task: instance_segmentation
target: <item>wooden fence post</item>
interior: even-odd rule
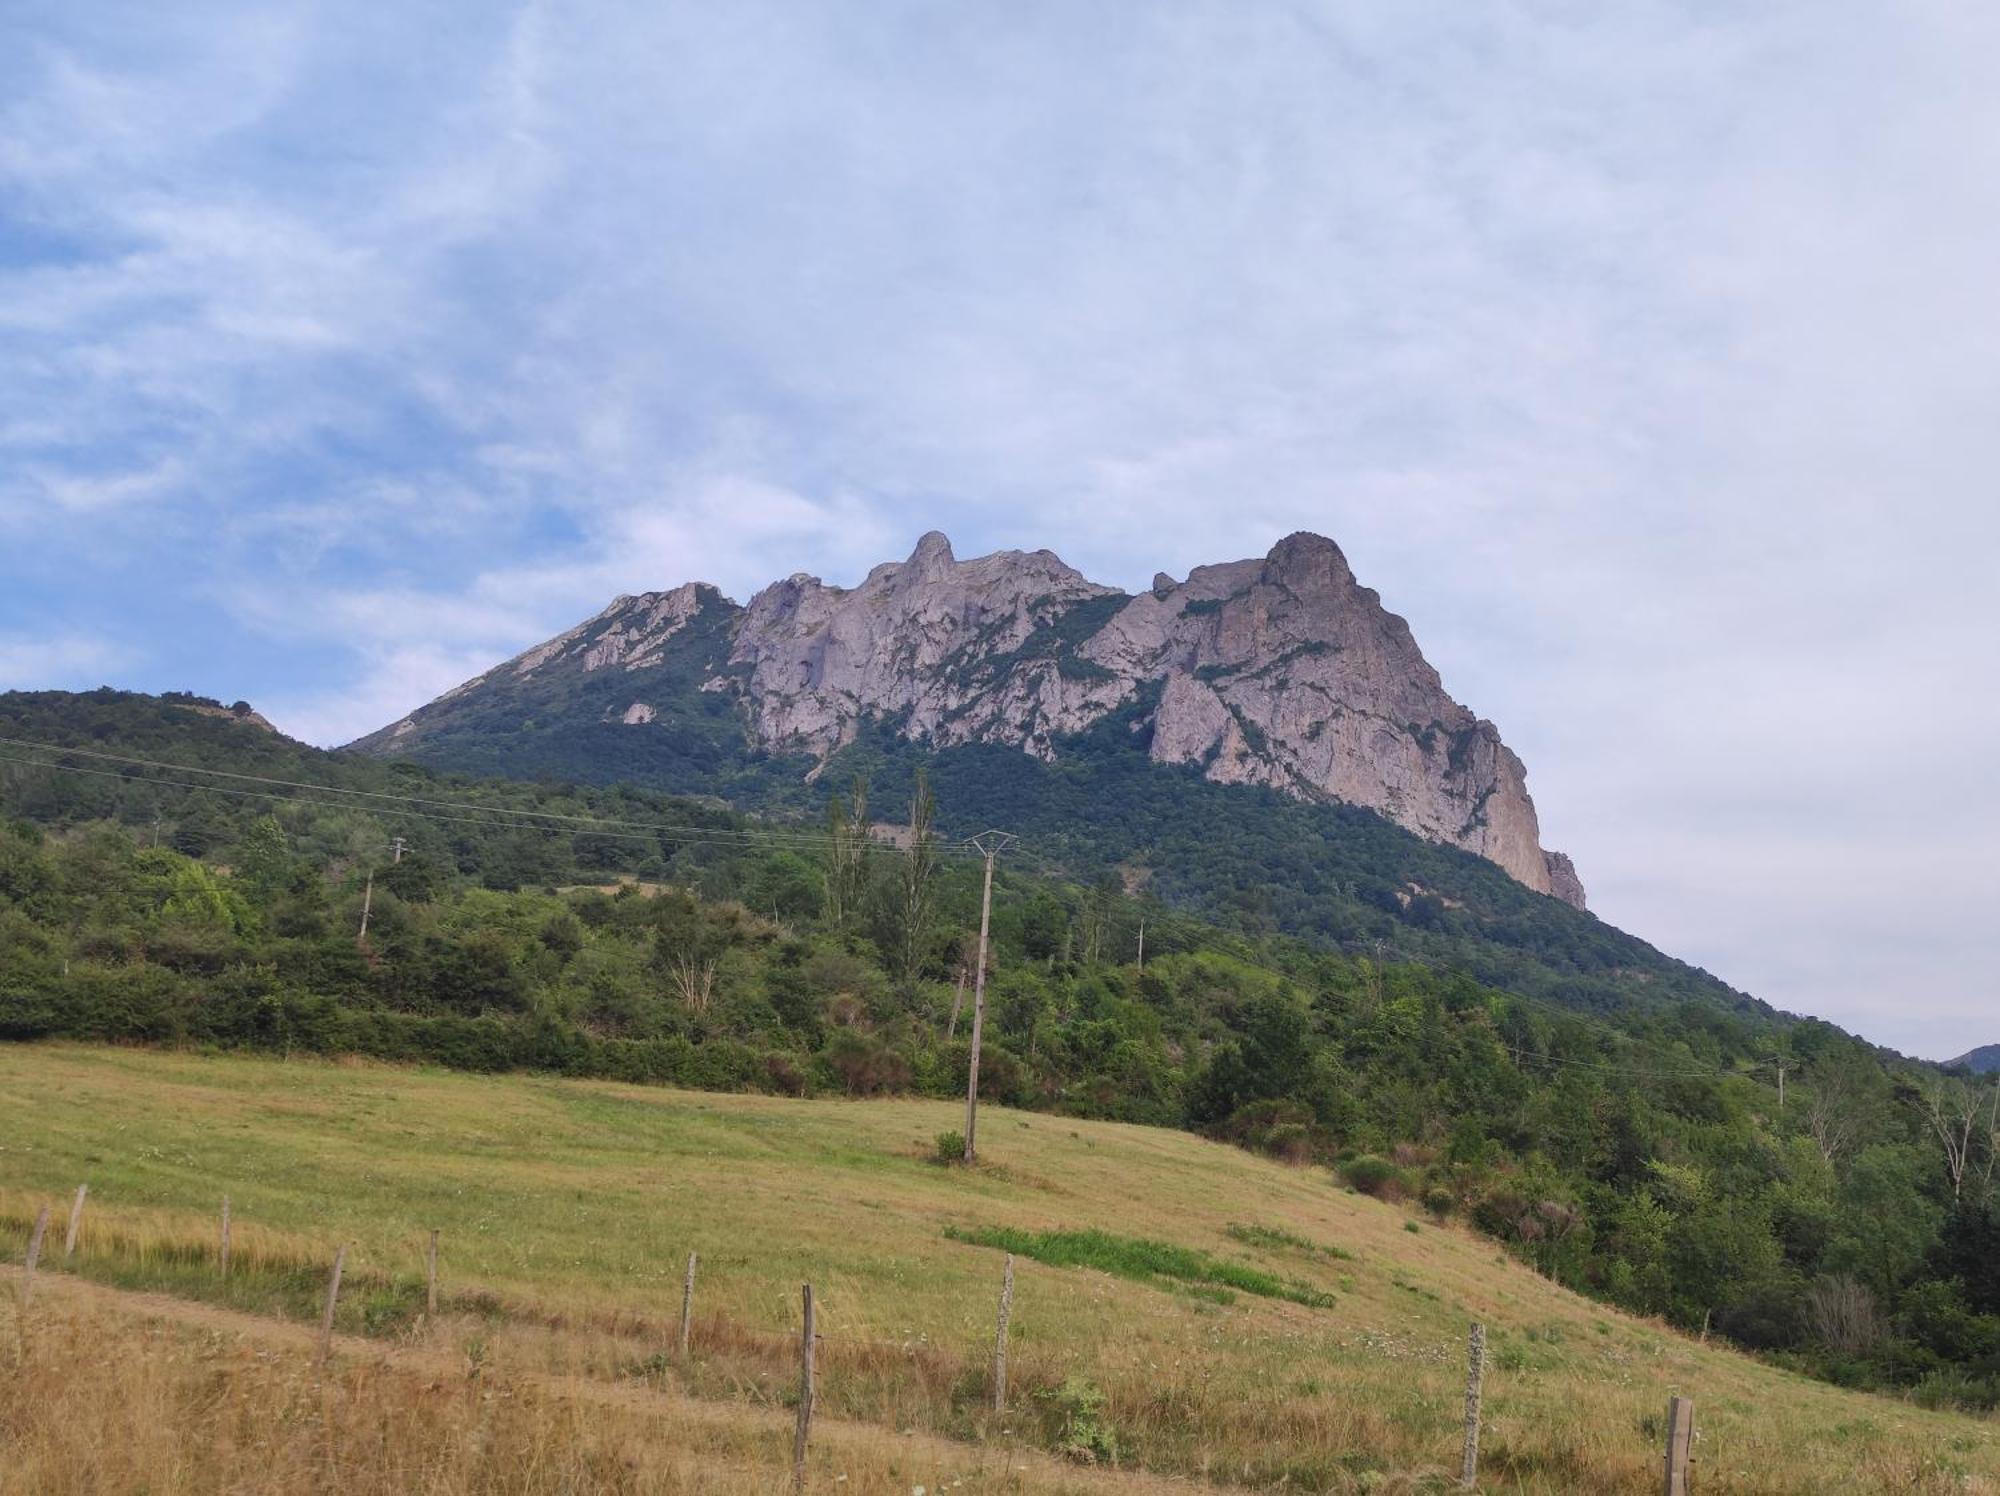
[[[229,1196],[225,1195],[222,1202],[221,1215],[219,1261],[219,1271],[221,1276],[226,1279],[230,1267],[231,1247],[231,1209]]]
[[[426,1318],[433,1321],[436,1317],[438,1306],[437,1273],[439,1230],[435,1227],[430,1232],[426,1257]]]
[[[1485,1332],[1483,1323],[1473,1322],[1470,1326],[1468,1340],[1468,1368],[1465,1394],[1464,1437],[1460,1484],[1463,1489],[1476,1489],[1481,1426]]]
[[[87,1183],[79,1184],[70,1213],[65,1241],[64,1257],[66,1262],[73,1257],[77,1244],[81,1220],[88,1189]]]
[[[21,1308],[25,1312],[31,1295],[34,1277],[41,1251],[49,1215],[49,1208],[45,1203],[39,1210],[32,1229],[26,1255],[19,1300]]]
[[[330,1355],[335,1312],[343,1274],[346,1247],[343,1243],[337,1250],[331,1273],[320,1332],[317,1355],[319,1361],[323,1363]]]
[[[694,1251],[690,1251],[687,1258],[684,1279],[679,1330],[679,1354],[684,1361],[688,1356],[691,1342],[692,1306],[698,1258]]]
[[[1006,1255],[998,1310],[993,1371],[993,1403],[995,1414],[1004,1414],[1006,1408],[1009,1330],[1014,1286],[1014,1259],[1011,1253]]]
[[[1666,1442],[1664,1490],[1667,1496],[1689,1496],[1689,1467],[1694,1429],[1694,1405],[1690,1399],[1675,1395],[1670,1401]]]
[[[816,1329],[814,1296],[812,1284],[802,1284],[803,1323],[801,1341],[801,1374],[793,1462],[793,1483],[795,1492],[803,1492],[806,1480],[806,1458],[809,1434],[816,1396],[815,1353]]]

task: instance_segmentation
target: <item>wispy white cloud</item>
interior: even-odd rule
[[[52,597],[96,596],[92,633],[162,641],[144,684],[213,671],[315,741],[352,737],[628,592],[704,576],[738,595],[796,568],[850,580],[936,524],[961,546],[1043,545],[1124,586],[1262,548],[1294,527],[1327,531],[1413,625],[1450,684],[1523,750],[1552,842],[1576,853],[1603,913],[1777,1000],[1946,1051],[1984,1038],[2000,941],[1958,891],[1988,883],[1968,847],[2000,836],[1997,794],[1962,764],[1999,730],[1990,667],[2000,343],[2000,109],[1990,83],[2000,12],[1964,5],[1619,6],[1168,7],[531,4],[427,13],[208,2],[52,11],[0,65],[0,569],[0,629],[31,638]]]
[[[128,668],[139,658],[133,649],[88,635],[58,634],[38,637],[0,632],[0,690],[78,688],[105,685],[113,672]]]

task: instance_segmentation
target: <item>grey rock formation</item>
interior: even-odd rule
[[[727,609],[726,657],[709,661],[698,691],[733,693],[760,745],[828,757],[872,718],[938,748],[973,742],[1004,743],[1052,760],[1064,739],[1126,709],[1154,761],[1196,767],[1207,779],[1369,807],[1419,835],[1485,856],[1527,886],[1582,908],[1584,890],[1568,857],[1543,850],[1523,766],[1492,726],[1449,697],[1403,621],[1357,582],[1337,545],[1312,534],[1291,535],[1262,558],[1196,568],[1183,583],[1162,572],[1136,597],[1091,582],[1048,551],[1010,551],[959,562],[943,534],[929,533],[905,562],[880,565],[851,590],[799,574],[763,589],[741,610],[701,584],[617,600],[599,616],[462,687],[379,736],[386,743],[423,726],[441,704],[497,680],[563,670],[637,672],[621,721],[651,731],[660,697],[646,684],[679,635],[709,608]]]
[[[747,671],[747,695],[759,740],[828,755],[851,740],[863,716],[900,717],[906,735],[944,747],[972,741],[1009,741],[1047,758],[1052,738],[1092,722],[1126,698],[1122,683],[1067,678],[1054,659],[1018,658],[1025,644],[1080,604],[1121,594],[1089,582],[1050,552],[1002,552],[960,564],[942,533],[926,534],[907,562],[879,565],[851,591],[799,575],[765,588],[747,604],[730,661]]]

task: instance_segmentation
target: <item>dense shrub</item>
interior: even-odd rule
[[[1402,1171],[1388,1159],[1375,1155],[1362,1155],[1342,1162],[1339,1172],[1345,1183],[1359,1192],[1384,1200],[1400,1200],[1406,1192],[1406,1180]]]

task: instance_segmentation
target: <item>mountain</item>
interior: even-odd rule
[[[1990,1044],[1975,1048],[1945,1063],[1946,1069],[1962,1067],[1977,1075],[2000,1072],[2000,1044]]]
[[[741,607],[703,582],[615,601],[599,615],[480,676],[353,747],[367,753],[414,756],[459,767],[510,767],[456,751],[596,722],[641,736],[611,756],[650,762],[640,781],[728,794],[742,776],[815,779],[834,757],[877,729],[933,752],[995,744],[1055,765],[1076,741],[1115,720],[1154,765],[1189,768],[1210,784],[1262,787],[1298,801],[1363,807],[1424,839],[1485,857],[1526,888],[1583,908],[1584,890],[1567,856],[1544,851],[1523,765],[1493,727],[1450,697],[1404,623],[1358,582],[1333,541],[1297,533],[1260,558],[1198,568],[1183,582],[1164,575],[1137,597],[1091,582],[1048,551],[1010,551],[959,562],[943,534],[929,533],[905,562],[881,564],[852,590],[801,574],[770,585]],[[552,763],[538,765],[592,777],[585,762]]]

